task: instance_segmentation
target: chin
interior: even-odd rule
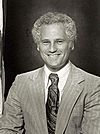
[[[60,69],[60,67],[59,67],[55,65],[56,66],[52,65],[54,66],[49,65],[48,67],[48,65],[46,66],[50,69],[49,70],[53,71],[53,72],[61,70]]]

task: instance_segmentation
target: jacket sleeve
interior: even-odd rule
[[[86,97],[84,109],[84,112],[82,124],[82,134],[100,134],[100,80],[98,83],[96,80],[94,85],[91,83],[92,87],[91,85],[90,92],[89,91]],[[95,84],[97,86],[94,86]]]
[[[13,83],[11,88],[10,88],[8,96],[6,101],[4,105],[4,111],[3,115],[0,119],[0,134],[22,134],[24,130],[24,125],[23,112],[21,108],[20,99],[18,96],[17,89],[18,87],[16,86],[20,85],[18,83],[18,78],[16,78],[14,83]]]

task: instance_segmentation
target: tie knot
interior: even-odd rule
[[[49,79],[50,79],[52,84],[56,84],[57,86],[59,79],[59,78],[57,74],[52,73],[49,75]]]

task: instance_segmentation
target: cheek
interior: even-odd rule
[[[69,50],[69,49],[68,45],[64,45],[62,46],[61,46],[57,49],[59,50],[63,53],[66,54]]]
[[[63,57],[65,61],[65,58],[68,58],[71,51],[71,50],[68,46],[64,48],[63,47],[62,51]]]
[[[41,52],[45,52],[46,48],[42,45],[38,45],[37,49]]]

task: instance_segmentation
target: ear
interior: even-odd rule
[[[39,45],[37,45],[37,51],[39,51]]]
[[[75,42],[71,41],[69,42],[69,46],[71,50],[74,50],[74,43]]]
[[[71,50],[74,50],[74,44],[73,47],[72,46]]]

